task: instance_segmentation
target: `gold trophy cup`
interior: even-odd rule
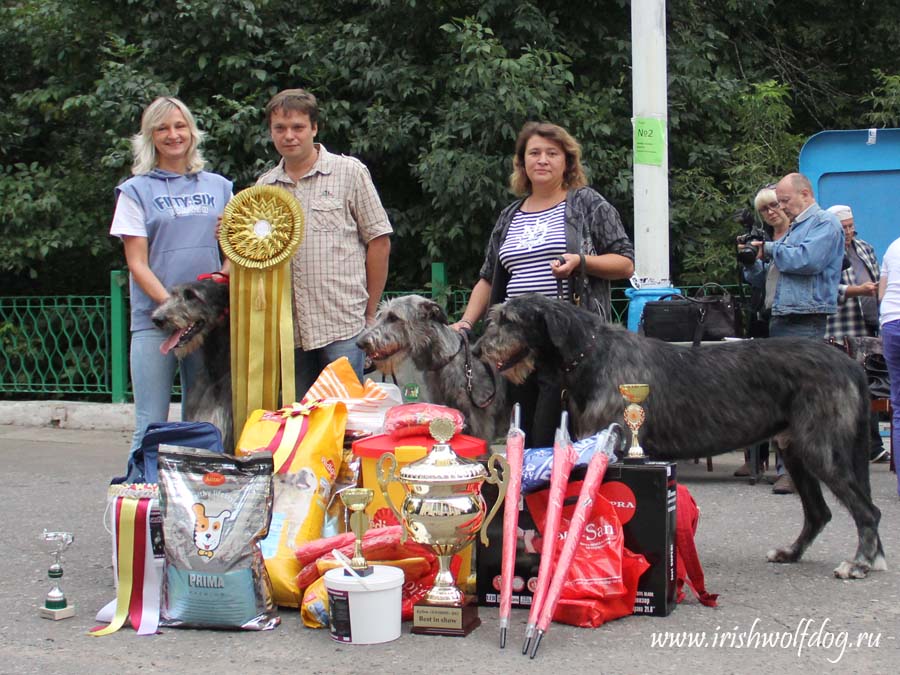
[[[46,597],[44,604],[40,609],[40,615],[44,618],[55,620],[65,619],[75,615],[75,607],[69,604],[60,586],[60,580],[63,576],[62,561],[62,553],[74,542],[74,534],[66,532],[50,532],[45,529],[42,534],[42,540],[47,550],[53,557],[53,562],[47,571],[51,584],[51,588]]]
[[[353,556],[350,561],[351,568],[356,571],[359,576],[369,576],[373,570],[368,564],[364,556],[362,548],[362,539],[369,527],[369,520],[364,511],[374,498],[374,490],[365,488],[347,488],[340,493],[342,502],[350,513],[349,521],[351,530],[356,537]]]
[[[646,399],[650,391],[649,384],[620,384],[619,389],[620,393],[628,403],[624,411],[624,421],[632,432],[632,442],[625,459],[636,463],[645,461],[647,457],[639,443],[638,432],[645,419],[645,411],[640,404]]]
[[[424,599],[415,605],[412,632],[422,634],[466,636],[480,624],[475,600],[457,587],[450,566],[452,556],[466,548],[480,534],[482,542],[488,546],[486,528],[502,503],[506,492],[508,469],[505,458],[496,454],[490,457],[486,468],[479,462],[459,457],[448,443],[456,431],[452,420],[440,418],[430,422],[429,431],[436,442],[427,456],[397,471],[397,461],[392,453],[386,453],[379,458],[377,465],[378,481],[384,497],[403,528],[403,541],[409,535],[415,542],[431,547],[439,559],[439,570],[433,586]],[[489,514],[481,492],[481,484],[486,481],[499,486],[498,498]],[[388,488],[392,481],[399,481],[407,493],[399,510],[391,499]]]

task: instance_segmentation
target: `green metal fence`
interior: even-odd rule
[[[0,298],[0,393],[75,394],[111,394],[110,365],[110,296],[24,296]]]
[[[110,294],[106,296],[38,296],[0,297],[0,394],[28,394],[77,396],[90,395],[109,396],[113,402],[123,402],[129,397],[127,271],[113,271],[110,278]],[[469,297],[469,289],[451,288],[447,283],[444,263],[433,263],[430,289],[410,291],[385,291],[385,297],[392,297],[414,293],[433,297],[444,305],[451,320],[461,316]],[[628,300],[621,288],[614,288],[612,306],[615,321],[625,323],[627,318]],[[726,286],[732,293],[737,291],[737,286]],[[684,287],[684,292],[691,293],[694,287]]]

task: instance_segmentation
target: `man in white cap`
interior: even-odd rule
[[[845,260],[838,291],[838,311],[827,319],[826,336],[839,340],[845,337],[859,337],[874,336],[878,334],[878,312],[877,289],[880,270],[876,254],[872,246],[856,236],[853,213],[849,206],[839,204],[827,208],[840,220],[845,236]],[[872,447],[870,453],[870,461],[885,461],[887,454],[878,430],[876,417],[873,422]]]
[[[840,220],[845,236],[845,264],[850,263],[843,271],[838,289],[838,312],[827,318],[826,335],[838,338],[872,336],[877,334],[878,320],[877,287],[880,271],[876,253],[871,245],[855,236],[854,218],[850,207],[845,205],[835,205],[826,209]]]

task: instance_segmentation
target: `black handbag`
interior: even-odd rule
[[[869,385],[870,394],[871,398],[890,398],[890,378],[883,352],[883,346],[881,337],[845,337],[839,341],[832,337],[826,338],[826,342],[842,350],[864,367]]]
[[[710,283],[702,286],[694,297],[671,294],[645,304],[641,322],[641,327],[644,335],[672,342],[690,342],[697,346],[701,341],[715,341],[730,337],[740,337],[740,313],[733,298],[724,288],[717,284]],[[707,293],[707,289],[720,288],[721,293],[712,295]]]

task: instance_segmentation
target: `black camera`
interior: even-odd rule
[[[752,241],[764,241],[768,238],[765,231],[757,223],[752,212],[748,209],[742,209],[735,214],[734,220],[744,226],[745,234],[737,236],[737,242],[739,246],[738,251],[736,256],[738,261],[745,266],[749,266],[753,265],[757,257],[759,251],[758,247],[751,244]]]

